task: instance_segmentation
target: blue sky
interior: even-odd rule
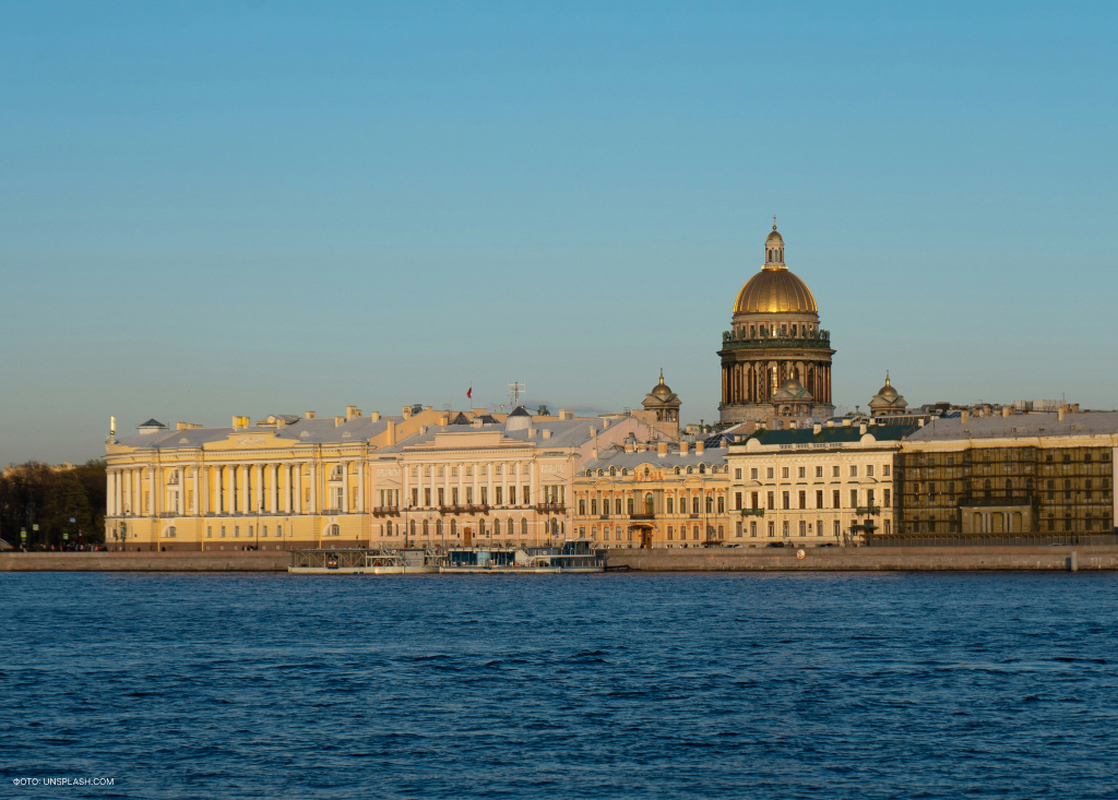
[[[1095,408],[1118,407],[1114,349],[1117,12],[1115,4],[671,3],[298,4],[260,3],[24,3],[0,8],[0,462],[81,460],[101,454],[110,414],[125,432],[149,417],[227,426],[232,414],[341,413],[346,404],[397,414],[403,404],[464,407],[469,384],[479,405],[503,403],[508,381],[525,381],[532,402],[603,409],[637,406],[663,367],[689,421],[716,419],[720,382],[717,349],[739,287],[762,266],[764,237],[776,213],[791,268],[812,288],[835,347],[834,396],[840,406],[866,405],[888,370],[910,403],[1061,397]]]

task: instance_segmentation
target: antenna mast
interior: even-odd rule
[[[519,400],[520,396],[526,393],[526,385],[517,381],[509,384],[508,392],[510,397],[513,409],[515,409],[519,404]]]

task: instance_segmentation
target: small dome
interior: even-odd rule
[[[650,393],[657,396],[668,396],[672,394],[671,389],[664,382],[662,369],[661,371],[658,384],[652,389]]]
[[[774,225],[773,231],[769,233],[766,239],[766,243],[773,242],[778,242],[783,243],[782,235],[778,232]]]
[[[887,375],[885,385],[879,390],[878,395],[885,398],[895,398],[898,396],[898,392],[891,386],[891,382],[887,371]]]
[[[789,378],[782,383],[780,388],[792,391],[800,391],[803,387],[799,380],[795,378]]]

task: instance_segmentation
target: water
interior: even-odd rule
[[[959,798],[1115,797],[1113,743],[1118,724],[1118,654],[1114,574],[864,574],[500,576],[344,576],[0,573],[1,797],[573,798]],[[14,787],[13,779],[113,777],[112,787]]]

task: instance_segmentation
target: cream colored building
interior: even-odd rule
[[[370,456],[373,546],[425,545],[430,546],[512,545],[528,547],[554,545],[569,537],[572,529],[572,482],[584,463],[601,450],[636,434],[643,438],[666,438],[666,434],[630,414],[616,418],[575,418],[571,412],[561,412],[559,417],[533,416],[518,408],[504,422],[477,420],[421,428],[415,434]]]
[[[901,449],[901,439],[914,429],[907,426],[829,424],[781,430],[759,430],[744,440],[730,445],[728,458],[733,506],[741,520],[735,524],[734,539],[756,547],[783,540],[797,545],[846,544],[860,542],[868,530],[886,536],[894,531],[895,458]]]

